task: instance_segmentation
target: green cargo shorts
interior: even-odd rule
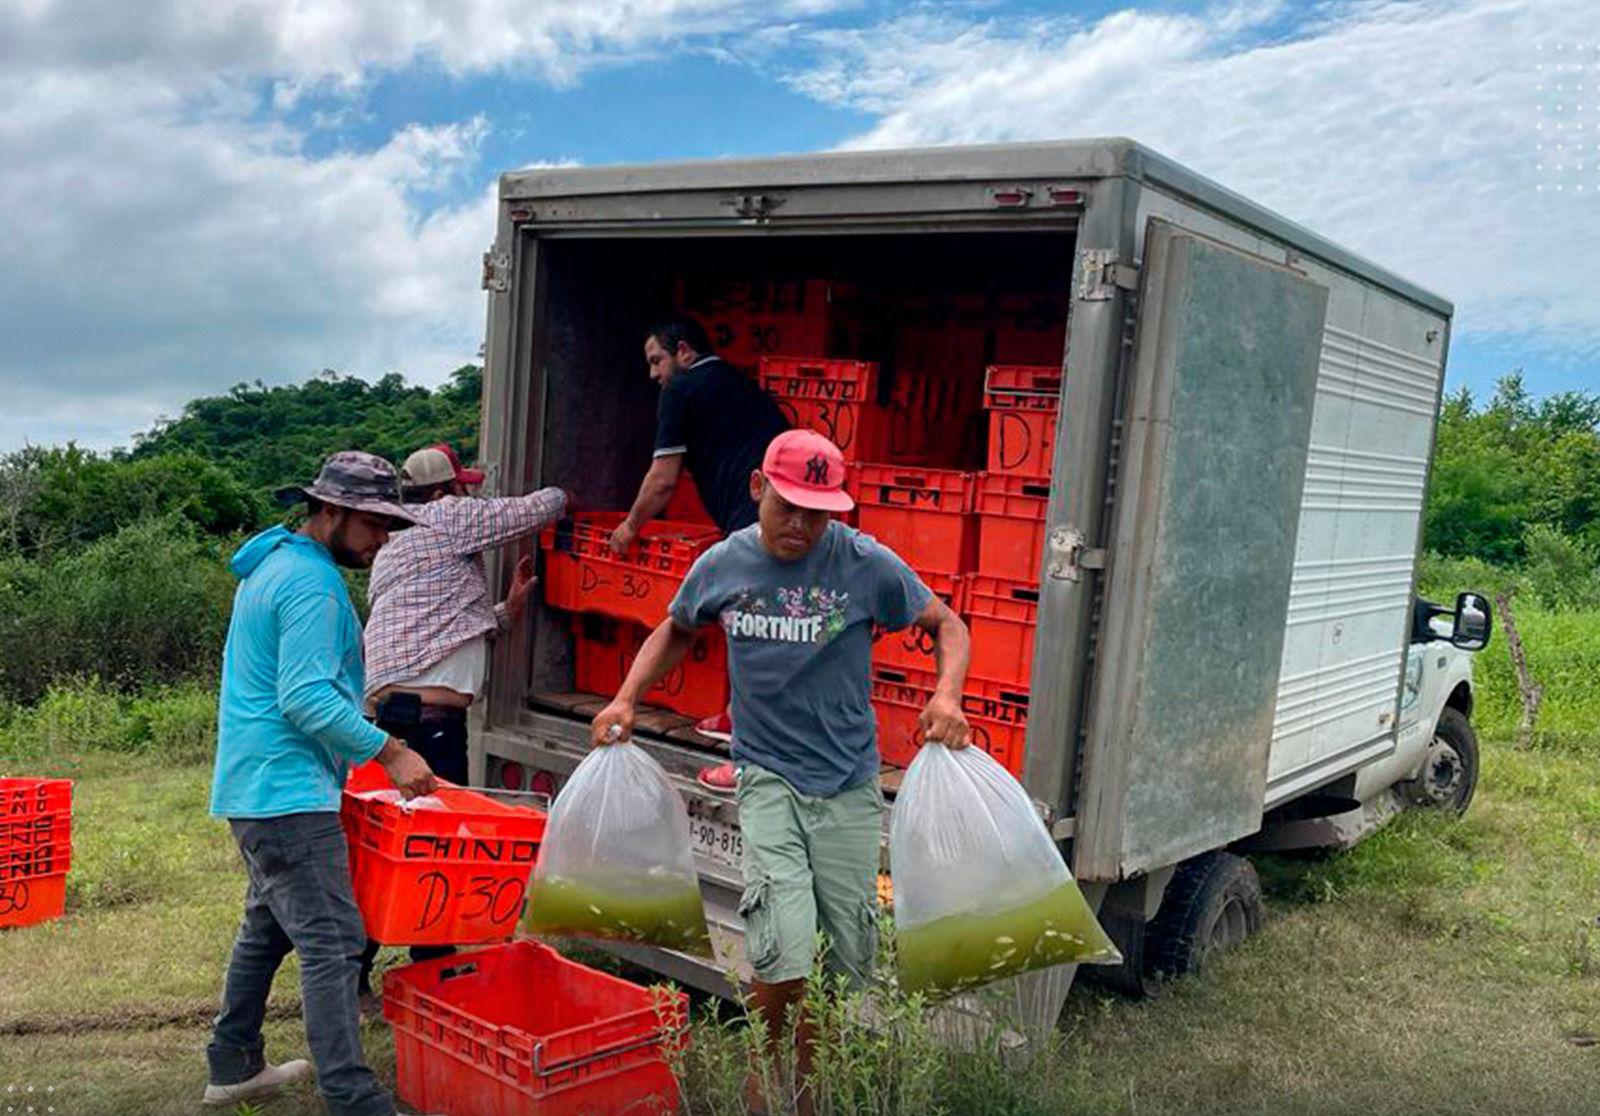
[[[831,972],[841,973],[859,987],[869,977],[876,948],[877,891],[883,799],[876,777],[829,798],[813,797],[798,792],[784,778],[750,763],[740,769],[737,798],[743,842],[744,891],[739,910],[745,924],[745,951],[757,979],[768,984],[807,978],[814,962],[818,930],[826,935],[825,967]]]

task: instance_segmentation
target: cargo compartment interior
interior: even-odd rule
[[[1054,372],[1056,397],[1065,349],[1074,235],[1063,232],[973,232],[827,235],[576,238],[541,239],[529,374],[538,385],[532,407],[541,429],[528,431],[531,481],[573,489],[586,511],[626,510],[651,459],[658,391],[648,377],[641,350],[648,325],[671,313],[687,313],[704,323],[719,354],[752,375],[760,375],[762,358],[828,358],[875,363],[869,401],[896,416],[880,444],[844,446],[848,431],[834,435],[853,463],[883,459],[922,468],[983,474],[992,462],[991,425],[985,410],[985,377],[991,366],[1029,366]],[[573,614],[541,603],[534,608],[526,697],[534,706],[586,716],[596,707],[576,702]],[[1049,477],[1016,477],[1048,495]],[[816,425],[815,413],[790,413],[796,424]]]

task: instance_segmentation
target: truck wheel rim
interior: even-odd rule
[[[1219,951],[1227,949],[1243,941],[1249,935],[1249,917],[1244,905],[1237,897],[1230,897],[1221,910],[1213,927],[1208,948],[1212,951]]]
[[[1448,804],[1456,799],[1464,778],[1464,765],[1460,755],[1451,743],[1436,735],[1427,756],[1423,779],[1425,792],[1430,799],[1441,804]]]

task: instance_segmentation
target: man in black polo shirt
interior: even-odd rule
[[[690,317],[674,316],[649,329],[643,349],[651,378],[661,387],[653,462],[642,482],[632,508],[610,538],[611,548],[621,555],[634,543],[643,525],[664,511],[686,467],[692,477],[707,512],[725,536],[756,522],[758,512],[750,494],[750,474],[759,469],[768,443],[790,426],[775,402],[755,383],[715,355],[703,327]],[[731,764],[701,772],[701,782],[711,788],[731,793],[736,785]],[[726,712],[696,726],[702,734],[724,741],[731,740],[731,722]]]

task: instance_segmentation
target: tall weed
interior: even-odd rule
[[[11,706],[0,714],[0,761],[37,761],[46,757],[65,758],[88,751],[146,754],[175,762],[194,762],[212,754],[216,735],[216,691],[206,683],[194,682],[155,688],[130,698],[93,677],[53,683],[39,702],[30,706]]]

